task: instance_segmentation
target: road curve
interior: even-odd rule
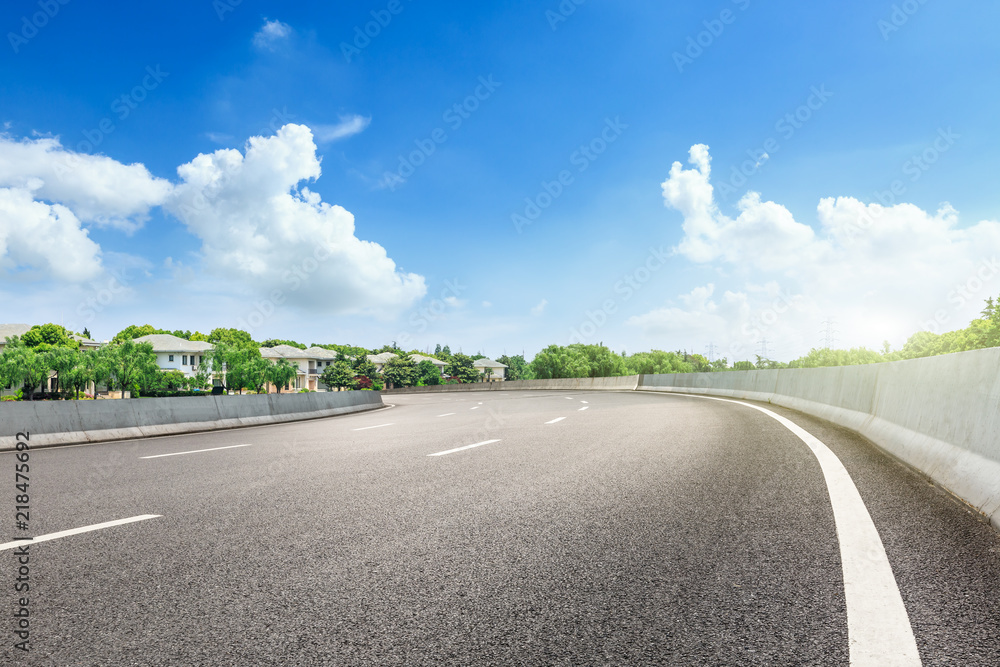
[[[749,405],[684,396],[622,392],[534,392],[389,395],[393,408],[302,423],[31,452],[31,535],[56,537],[31,547],[31,653],[15,651],[11,623],[5,657],[40,664],[625,665],[871,665],[851,646],[858,605],[845,600],[844,536],[859,524],[835,516],[828,476],[812,448],[781,422]],[[822,443],[842,465],[883,545],[884,559],[917,653],[906,665],[1000,665],[1000,537],[966,507],[849,431],[790,410],[764,406]],[[886,642],[882,664],[893,664],[901,652]],[[6,577],[13,583],[18,568],[7,558]],[[14,455],[0,455],[13,478]]]

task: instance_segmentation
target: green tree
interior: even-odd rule
[[[56,391],[62,391],[65,376],[71,372],[79,363],[80,353],[77,349],[73,349],[66,347],[53,347],[41,353],[48,368],[56,373]]]
[[[139,387],[149,384],[149,376],[160,372],[156,362],[156,356],[150,343],[137,343],[130,338],[108,346],[102,349],[111,387],[123,391],[134,391]]]
[[[268,381],[277,388],[277,392],[281,393],[282,388],[289,386],[292,380],[294,380],[298,372],[298,367],[287,359],[283,358],[279,358],[276,363],[272,364],[268,370]]]
[[[356,384],[354,370],[346,359],[339,357],[334,363],[326,367],[320,377],[320,381],[329,388],[335,387],[339,389],[348,388],[353,388]]]
[[[404,355],[391,358],[383,367],[381,374],[390,387],[405,387],[412,386],[416,381],[416,372],[417,366],[409,356]]]
[[[112,343],[119,343],[128,340],[132,340],[143,336],[162,333],[171,333],[164,330],[158,329],[149,324],[143,325],[130,325],[115,335],[112,340]]]
[[[459,353],[450,356],[450,359],[446,369],[447,374],[453,378],[457,378],[464,383],[469,383],[478,381],[480,375],[478,369],[473,366],[474,362],[469,356]]]
[[[254,387],[260,382],[261,364],[255,360],[262,358],[258,347],[244,345],[240,346],[224,343],[217,343],[209,355],[213,373],[225,376],[225,384],[228,389],[242,393],[244,389]]]
[[[366,378],[374,382],[379,376],[376,364],[368,359],[367,355],[359,355],[354,359],[353,367],[356,378]]]
[[[426,359],[416,364],[416,376],[419,383],[425,386],[432,386],[439,385],[441,381],[441,374],[438,368],[432,361]]]
[[[435,348],[434,353],[433,353],[435,357],[439,356],[442,352],[442,347],[440,344],[436,344]]]
[[[499,357],[497,361],[507,366],[505,373],[507,380],[513,381],[525,379],[525,375],[527,368],[527,363],[522,355],[507,356],[506,354]]]
[[[43,355],[38,353],[35,349],[27,345],[17,336],[6,338],[6,345],[0,357],[0,377],[4,386],[21,386],[25,389],[24,393],[29,401],[33,399],[33,394],[48,376],[50,370]]]
[[[73,339],[64,327],[51,323],[41,325],[35,325],[21,337],[22,342],[29,347],[38,348],[42,351],[56,347],[60,347],[72,349],[78,349],[79,343]]]
[[[579,378],[588,377],[590,372],[590,365],[578,347],[573,346],[565,347],[557,345],[549,345],[535,356],[530,365],[533,376],[538,379]]]
[[[100,354],[94,350],[82,350],[77,356],[75,365],[60,374],[60,384],[74,390],[78,400],[81,391],[85,391],[91,383],[97,383],[99,378],[104,376],[99,366],[100,360]]]
[[[198,389],[202,390],[207,389],[210,384],[212,376],[210,364],[209,360],[202,356],[198,369],[195,375],[189,379],[189,384],[192,389]]]
[[[255,343],[249,333],[245,331],[233,328],[217,328],[212,330],[208,337],[208,342],[217,345],[221,344],[238,348],[259,348],[260,346]]]
[[[83,330],[82,336],[88,340],[92,338],[88,328],[85,327]]]

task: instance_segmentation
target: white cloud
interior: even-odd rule
[[[531,314],[535,316],[539,316],[543,314],[548,304],[547,299],[542,299],[538,304],[531,308]]]
[[[339,123],[332,125],[314,125],[313,128],[315,135],[317,141],[322,144],[330,143],[358,134],[366,129],[371,122],[371,118],[358,115],[352,115],[350,116],[341,116]]]
[[[482,301],[482,303],[481,304],[483,308],[491,308],[493,304],[489,301]]]
[[[354,216],[341,207],[323,202],[318,194],[299,184],[319,178],[321,170],[312,133],[306,126],[291,124],[283,126],[273,137],[251,137],[244,152],[230,149],[200,155],[177,169],[181,181],[167,207],[204,243],[201,252],[206,269],[222,279],[229,277],[265,296],[279,290],[283,301],[311,308],[313,312],[368,313],[384,317],[396,314],[426,294],[424,277],[399,271],[382,246],[356,238]]]
[[[798,356],[820,344],[820,323],[830,316],[838,321],[840,344],[878,346],[884,338],[898,344],[923,326],[945,330],[963,327],[977,314],[985,297],[1000,291],[1000,222],[984,221],[961,228],[957,211],[945,203],[933,214],[907,203],[886,208],[847,197],[821,199],[817,208],[818,227],[798,222],[786,208],[750,191],[739,201],[735,219],[722,213],[713,194],[708,146],[696,145],[690,150],[690,170],[675,162],[662,186],[665,204],[682,214],[684,235],[675,252],[732,277],[721,299],[716,300],[714,283],[681,297],[681,305],[670,305],[630,319],[629,324],[640,328],[648,335],[690,335],[728,345],[743,357],[765,338],[783,359]]]
[[[261,28],[253,37],[252,43],[256,48],[261,49],[274,50],[277,44],[291,35],[292,31],[290,26],[278,20],[270,21],[266,20]]]
[[[46,137],[30,140],[16,141],[7,136],[0,136],[0,186],[31,190],[35,199],[59,203],[67,207],[82,222],[114,227],[131,232],[141,227],[151,208],[163,203],[172,187],[168,181],[155,177],[141,164],[126,165],[105,156],[78,153],[65,149],[57,137]]]
[[[205,132],[206,139],[207,138],[214,143],[221,144],[225,144],[233,141],[234,137],[231,135],[223,133],[213,132]]]
[[[92,279],[101,273],[101,252],[99,246],[91,240],[72,211],[64,206],[36,201],[31,190],[24,188],[0,188],[0,268],[10,271],[34,268],[60,281],[77,282]]]

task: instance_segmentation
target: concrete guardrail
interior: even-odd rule
[[[1000,347],[889,363],[839,367],[642,376],[637,390],[701,394],[767,402],[813,415],[857,432],[902,461],[914,467],[988,517],[994,527],[1000,530]]]
[[[0,451],[16,448],[16,432],[29,432],[32,447],[129,439],[259,425],[326,417],[379,408],[383,406],[381,394],[370,391],[287,394],[121,399],[81,401],[0,402]]]

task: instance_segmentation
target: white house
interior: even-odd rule
[[[198,373],[200,362],[208,360],[208,354],[213,348],[212,344],[201,341],[191,341],[168,334],[152,334],[135,338],[136,343],[150,343],[157,358],[157,366],[163,371],[176,370],[182,372],[187,377],[193,377]]]
[[[6,345],[6,338],[15,336],[20,337],[30,330],[32,325],[24,324],[0,324],[0,353]]]
[[[473,365],[479,372],[482,377],[487,381],[496,382],[505,380],[505,370],[507,366],[503,364],[487,358],[474,361]]]

